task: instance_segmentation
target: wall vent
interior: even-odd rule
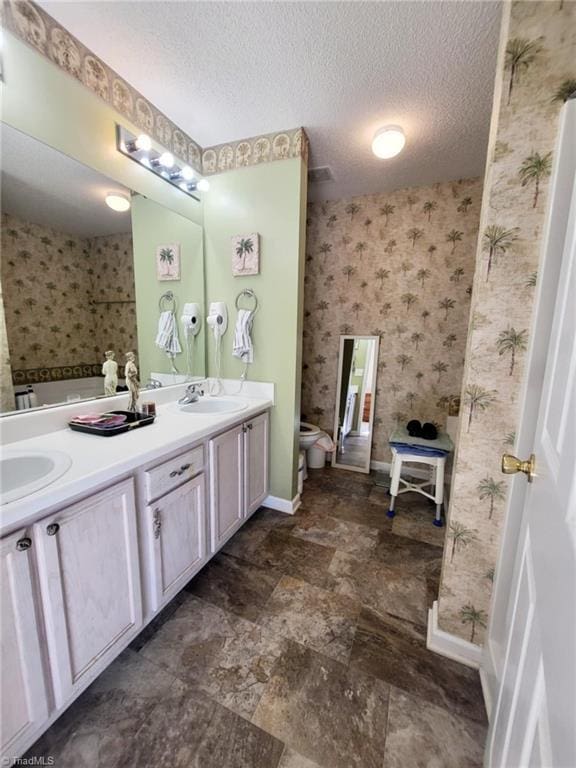
[[[308,179],[309,183],[324,183],[334,181],[334,177],[330,167],[326,166],[324,167],[320,167],[309,169],[308,174]]]

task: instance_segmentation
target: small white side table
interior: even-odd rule
[[[441,514],[444,495],[444,483],[446,456],[428,456],[407,452],[400,452],[395,448],[391,446],[392,460],[390,471],[391,484],[390,491],[391,498],[389,510],[386,515],[392,519],[395,515],[395,507],[396,497],[400,494],[408,492],[416,492],[435,502],[436,506],[436,513],[433,524],[438,527],[443,527]],[[401,477],[403,463],[422,464],[430,466],[430,479],[420,483],[411,483]]]

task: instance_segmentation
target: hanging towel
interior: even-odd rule
[[[163,350],[169,357],[173,358],[177,354],[181,353],[181,347],[178,336],[178,330],[174,312],[168,310],[161,313],[159,319],[157,336],[155,342],[156,346]]]
[[[253,347],[251,335],[254,311],[250,310],[240,309],[238,312],[234,334],[233,349],[233,356],[240,358],[245,363],[253,363]]]

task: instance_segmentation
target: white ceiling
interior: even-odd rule
[[[321,199],[380,192],[405,186],[479,175],[483,171],[488,134],[501,7],[500,2],[456,2],[392,0],[384,2],[246,2],[148,1],[40,0],[45,9],[203,146],[304,125],[312,145],[311,167],[330,165],[336,181],[313,187],[312,198]],[[387,123],[401,124],[407,133],[407,146],[398,158],[384,162],[375,158],[369,149],[374,130]]]
[[[81,164],[56,150],[3,123],[1,127],[0,159],[2,211],[24,220],[80,237],[115,234],[132,231],[130,213],[116,213],[105,204],[104,199],[109,190],[129,194],[126,189],[90,168]]]

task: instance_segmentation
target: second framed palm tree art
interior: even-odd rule
[[[259,274],[259,233],[253,233],[248,235],[238,235],[232,237],[232,268],[233,276],[242,276]]]

